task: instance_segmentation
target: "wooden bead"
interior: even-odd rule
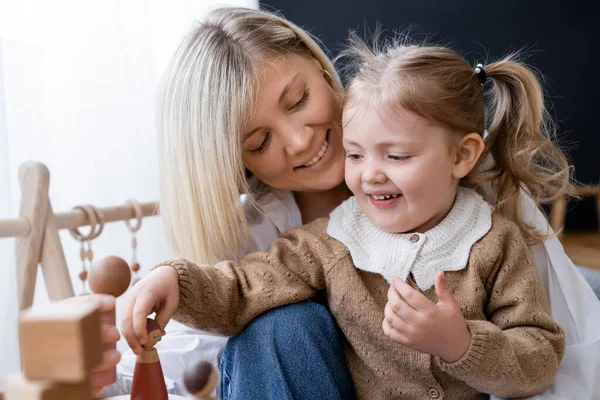
[[[187,390],[197,398],[203,398],[211,393],[215,388],[217,381],[217,377],[216,372],[210,363],[204,361],[200,361],[193,364],[185,369],[184,376],[184,384]]]
[[[101,293],[110,294],[117,297],[123,294],[129,286],[131,281],[131,273],[128,264],[122,258],[115,256],[107,256],[94,261],[90,266],[89,275],[89,286],[94,293]]]
[[[83,262],[86,259],[87,255],[87,251],[82,247],[80,250],[80,258]]]
[[[140,270],[140,266],[139,263],[136,262],[131,265],[131,270],[135,272],[138,272]]]
[[[85,281],[86,280],[88,276],[88,272],[86,271],[81,271],[79,274],[79,279],[83,281]]]
[[[91,248],[88,248],[87,253],[87,259],[90,261],[94,260],[93,259],[93,252]]]

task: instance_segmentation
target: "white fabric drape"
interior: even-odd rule
[[[154,124],[155,92],[161,73],[184,33],[210,8],[220,5],[233,5],[258,8],[258,0],[181,0],[168,2],[159,0],[105,0],[101,2],[74,0],[0,0],[0,218],[18,217],[20,197],[17,176],[18,166],[26,160],[40,161],[48,166],[51,174],[50,197],[55,212],[66,211],[79,204],[93,204],[99,207],[120,204],[131,197],[141,201],[157,200],[157,174]],[[19,371],[17,328],[16,282],[14,267],[14,239],[0,239],[0,377]],[[169,256],[158,218],[144,219],[138,238],[138,255],[143,272],[155,262]],[[130,259],[130,235],[122,222],[107,225],[104,232],[92,245],[97,256],[111,253]],[[78,243],[65,230],[60,234],[76,293],[81,291],[78,275],[80,268]],[[41,273],[36,287],[35,304],[48,301]],[[126,350],[122,341],[119,348]]]
[[[565,253],[560,241],[556,238],[551,238],[540,244],[531,247],[538,271],[549,297],[552,316],[566,333],[566,346],[564,355],[554,381],[550,388],[543,393],[529,398],[537,400],[563,400],[568,399],[587,400],[600,399],[600,302],[580,272]],[[530,198],[524,197],[521,203],[521,212],[528,223],[534,225],[539,229],[553,233],[542,213],[537,209]],[[499,398],[492,396],[492,400],[500,400]]]

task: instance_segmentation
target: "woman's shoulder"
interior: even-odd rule
[[[263,251],[285,231],[302,225],[302,218],[291,191],[276,189],[266,185],[252,177],[249,182],[253,195],[255,201],[251,201],[246,195],[242,195],[241,199],[248,225],[249,235],[248,252],[255,251]]]
[[[348,254],[348,248],[327,233],[327,229],[330,218],[328,217],[321,217],[309,223],[286,231],[281,237],[282,239],[296,243],[304,243],[313,250],[319,249],[320,254],[328,254],[333,257],[343,256]]]

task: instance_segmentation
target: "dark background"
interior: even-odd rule
[[[419,0],[415,1],[397,0],[377,0],[359,1],[337,0],[270,0],[261,3],[261,8],[279,12],[320,39],[331,55],[336,56],[343,47],[350,29],[356,30],[363,37],[379,23],[387,36],[397,30],[406,31],[408,27],[418,40],[427,38],[438,43],[449,45],[473,63],[501,57],[509,52],[524,48],[528,55],[527,62],[541,71],[545,77],[552,115],[558,124],[559,143],[575,167],[575,177],[581,184],[600,184],[600,136],[597,131],[597,121],[600,114],[598,98],[600,71],[600,30],[596,12],[592,12],[592,1],[526,0],[507,0],[499,2],[468,0]],[[571,203],[566,230],[594,229],[598,228],[594,202],[590,199]]]

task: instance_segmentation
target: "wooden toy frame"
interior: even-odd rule
[[[0,220],[0,238],[15,237],[18,306],[20,312],[32,306],[38,268],[40,264],[50,301],[54,301],[72,297],[74,292],[58,231],[62,229],[68,229],[90,225],[90,222],[82,210],[76,210],[54,214],[48,193],[50,178],[49,170],[43,163],[27,162],[19,167],[19,180],[21,195],[19,218]],[[104,223],[129,220],[135,217],[135,211],[132,205],[123,205],[100,208],[104,216]],[[159,215],[158,204],[154,202],[140,203],[143,217]]]

